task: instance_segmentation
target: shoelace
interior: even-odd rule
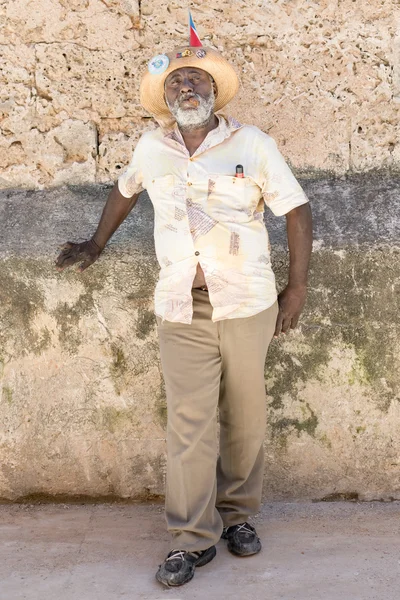
[[[179,551],[177,550],[172,552],[171,556],[170,556],[166,558],[166,562],[172,560],[179,558],[183,561],[185,553],[185,551]]]
[[[171,556],[167,557],[166,561],[168,561],[173,560],[178,558],[179,559],[184,560],[184,556],[186,553],[194,556],[198,559],[201,553],[199,552],[189,552],[185,551],[173,550]]]
[[[249,528],[250,526],[246,523],[242,523],[244,524],[238,525],[237,532],[243,531],[247,533],[253,534],[254,532]]]

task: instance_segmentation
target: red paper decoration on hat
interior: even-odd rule
[[[193,20],[191,14],[190,9],[189,12],[189,45],[192,47],[202,47],[202,44],[198,34]]]

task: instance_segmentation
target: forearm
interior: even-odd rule
[[[288,286],[292,287],[306,287],[307,283],[309,263],[312,247],[312,221],[310,205],[308,203],[295,208],[286,215],[287,229],[287,235],[290,259]]]
[[[92,238],[96,245],[101,249],[103,249],[108,241],[128,215],[137,202],[139,194],[136,194],[130,198],[125,198],[119,191],[117,182],[109,194],[107,201],[102,213],[101,218],[95,233]]]

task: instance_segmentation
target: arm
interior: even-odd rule
[[[81,272],[98,259],[106,244],[111,237],[128,215],[138,200],[139,194],[135,194],[130,198],[125,197],[119,192],[118,183],[116,183],[109,194],[106,204],[103,210],[99,224],[94,235],[90,240],[80,243],[67,242],[62,248],[62,250],[57,259],[56,264],[57,270],[61,271],[65,268],[81,261],[78,271]]]
[[[297,325],[300,314],[304,306],[306,298],[308,269],[312,246],[312,221],[310,205],[307,203],[293,209],[286,214],[286,223],[290,260],[288,284],[278,296],[279,312],[274,336],[278,337],[280,333],[287,333],[290,329],[294,329]]]

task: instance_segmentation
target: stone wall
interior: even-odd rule
[[[138,103],[138,83],[150,57],[187,41],[187,10],[180,4],[133,0],[0,0],[0,188],[0,236],[0,499],[13,500],[40,495],[148,498],[164,494],[166,405],[153,312],[153,293],[158,270],[152,240],[152,211],[145,193],[98,263],[80,276],[74,270],[58,274],[52,264],[60,241],[84,239],[93,232],[112,181],[122,172],[142,131],[156,126]],[[265,498],[400,498],[400,446],[399,217],[400,8],[397,1],[307,0],[264,0],[205,2],[196,0],[190,4],[203,44],[219,49],[235,65],[243,85],[228,112],[270,133],[299,177],[314,206],[316,242],[312,260],[310,294],[299,331],[272,344],[266,371],[268,391]],[[268,216],[279,286],[283,286],[288,266],[283,231],[284,221]]]
[[[0,499],[13,500],[47,496],[73,496],[151,498],[164,493],[166,407],[153,308],[153,292],[158,273],[152,238],[153,210],[145,193],[97,263],[80,275],[71,269],[59,274],[53,266],[59,242],[88,238],[98,219],[108,191],[105,185],[61,187],[43,191],[8,190],[0,192],[0,468]],[[304,180],[304,187],[312,203],[315,226],[315,246],[312,260],[309,297],[299,330],[272,343],[267,362],[268,416],[265,447],[266,465],[264,499],[322,498],[400,499],[400,272],[400,216],[399,179],[365,174],[343,179]],[[280,288],[285,282],[288,268],[283,220],[266,215],[274,251],[273,262]]]
[[[399,3],[395,0],[326,0],[318,1],[290,0],[224,0],[207,3],[197,0],[190,4],[199,33],[205,44],[219,49],[235,65],[243,84],[239,94],[228,110],[238,118],[257,125],[275,138],[284,155],[299,175],[320,176],[328,172],[338,175],[375,169],[398,171],[400,163],[399,136],[400,64]],[[138,137],[151,123],[138,101],[139,79],[150,57],[187,41],[187,12],[182,3],[138,0],[2,0],[0,6],[0,187],[44,188],[51,185],[113,182],[128,162]]]

